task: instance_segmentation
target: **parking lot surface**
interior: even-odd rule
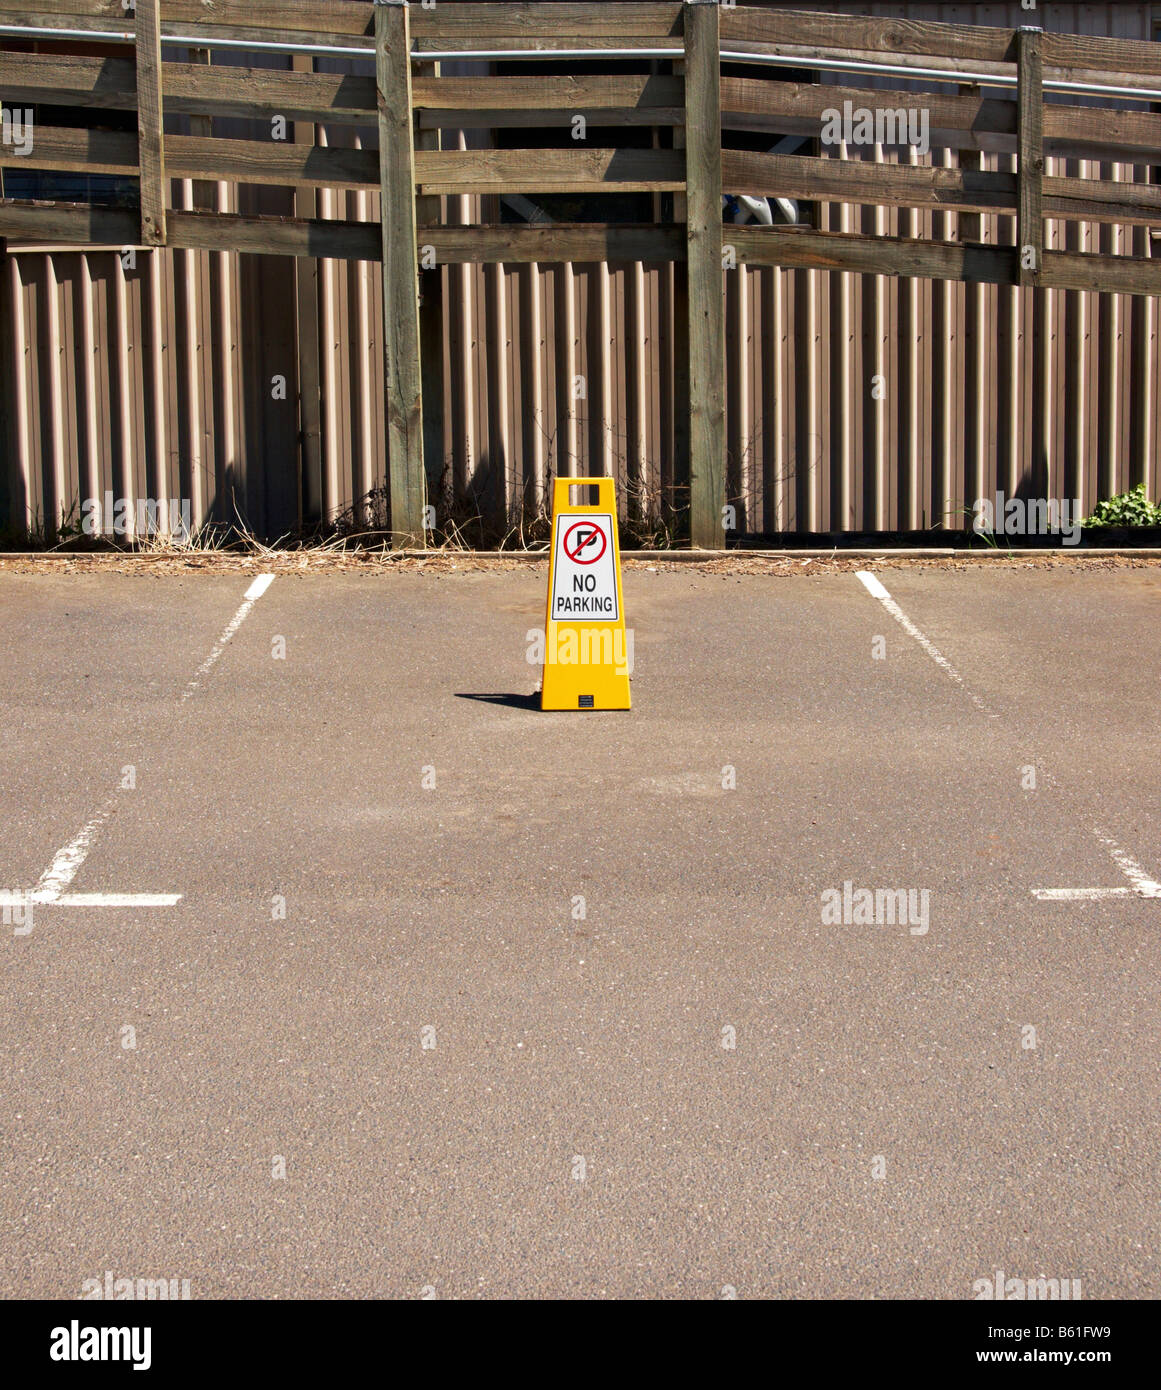
[[[541,714],[528,645],[544,619],[546,567],[490,572],[247,576],[0,575],[3,967],[1,1200],[6,1297],[77,1297],[86,1278],[189,1279],[193,1297],[719,1297],[964,1298],[993,1273],[1081,1280],[1086,1298],[1156,1298],[1161,1040],[1161,791],[1158,779],[1161,570],[875,572],[850,572],[792,579],[627,568],[624,605],[635,644],[631,713]],[[847,920],[860,890],[905,890],[906,920]]]

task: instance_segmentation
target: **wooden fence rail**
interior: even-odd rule
[[[238,0],[139,0],[128,16],[120,0],[35,0],[35,12],[0,0],[0,98],[38,107],[32,156],[0,143],[0,166],[134,179],[140,194],[135,208],[0,198],[0,237],[62,243],[181,248],[378,261],[383,265],[388,458],[392,527],[401,544],[422,544],[425,528],[420,255],[440,262],[672,261],[689,311],[679,379],[686,381],[690,534],[693,545],[720,545],[725,491],[723,275],[732,264],[765,265],[1161,295],[1161,260],[1045,250],[1044,218],[1161,227],[1161,184],[1044,175],[1045,155],[1149,165],[1161,144],[1161,114],[1131,106],[1161,92],[1161,51],[1150,43],[894,19],[722,6],[713,0],[592,6],[565,4],[349,3],[285,0],[265,11]],[[722,226],[723,194],[1015,217],[1015,244],[989,245],[815,230],[809,226]],[[845,105],[902,113],[921,106],[935,146],[1015,153],[1015,172],[796,153],[770,153],[740,147],[730,131],[821,140],[824,119]],[[380,225],[323,218],[263,218],[173,208],[166,197],[173,178],[308,189],[379,191]],[[443,196],[649,194],[655,214],[649,223],[450,224],[437,213]],[[563,148],[440,148],[440,132],[578,130],[653,131],[653,147],[577,144]],[[288,52],[314,45],[369,60],[362,75],[208,65],[189,51],[220,45]],[[378,128],[378,148],[224,136],[213,123],[239,119]],[[442,76],[436,58],[503,52],[528,70]],[[611,71],[547,74],[536,68],[535,54],[597,59]],[[1052,92],[1063,80],[1111,90],[1101,109]],[[101,128],[111,111],[136,114],[137,131]],[[72,32],[69,53],[41,32],[48,27]],[[648,71],[627,72],[624,51],[638,51]],[[166,127],[191,116],[188,135]],[[893,86],[870,86],[880,68]],[[795,67],[757,65],[772,56]]]

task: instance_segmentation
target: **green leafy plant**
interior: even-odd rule
[[[1150,503],[1146,494],[1145,485],[1141,483],[1128,491],[1098,503],[1092,514],[1081,523],[1085,527],[1110,526],[1161,526],[1161,506]]]

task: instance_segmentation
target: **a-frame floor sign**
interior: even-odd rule
[[[555,478],[553,492],[553,528],[549,575],[541,710],[629,710],[632,649],[626,642],[614,482],[613,478]],[[570,488],[597,488],[597,505],[570,505]]]

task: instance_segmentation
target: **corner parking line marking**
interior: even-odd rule
[[[1161,884],[1149,878],[1142,866],[1114,841],[1101,833],[1099,828],[1096,833],[1108,850],[1111,856],[1131,883],[1134,891],[1144,896],[1161,897]]]
[[[0,891],[0,907],[6,908],[30,906],[143,908],[171,907],[181,901],[182,895],[174,893],[69,893],[65,891],[78,873],[100,831],[116,809],[118,795],[114,793],[73,839],[58,852],[33,889],[26,891]],[[216,645],[185,688],[180,703],[184,703],[195,693],[201,679],[211,668],[256,603],[272,584],[275,575],[266,573],[256,577],[245,592],[243,602],[220,636]],[[15,935],[28,935],[31,928],[18,926]]]
[[[1142,866],[1114,841],[1103,834],[1098,827],[1095,833],[1130,882],[1131,887],[1059,889],[1032,889],[1032,895],[1042,901],[1087,901],[1131,897],[1161,899],[1161,884],[1150,878]],[[876,576],[868,571],[857,571],[856,576],[870,595],[880,601],[888,612],[967,695],[975,706],[990,719],[999,717],[968,689],[961,675],[916,625],[909,619]],[[1049,785],[1059,785],[1046,770],[1043,777]]]
[[[1032,889],[1033,896],[1042,901],[1061,901],[1100,900],[1116,897],[1136,897],[1161,900],[1161,884],[1151,879],[1141,865],[1114,841],[1096,828],[1094,832],[1109,852],[1114,861],[1130,881],[1131,887],[1062,889]]]
[[[76,837],[60,850],[33,890],[34,901],[44,903],[57,901],[79,871],[97,834],[114,811],[116,800],[115,796],[109,799],[102,808],[81,830]]]

